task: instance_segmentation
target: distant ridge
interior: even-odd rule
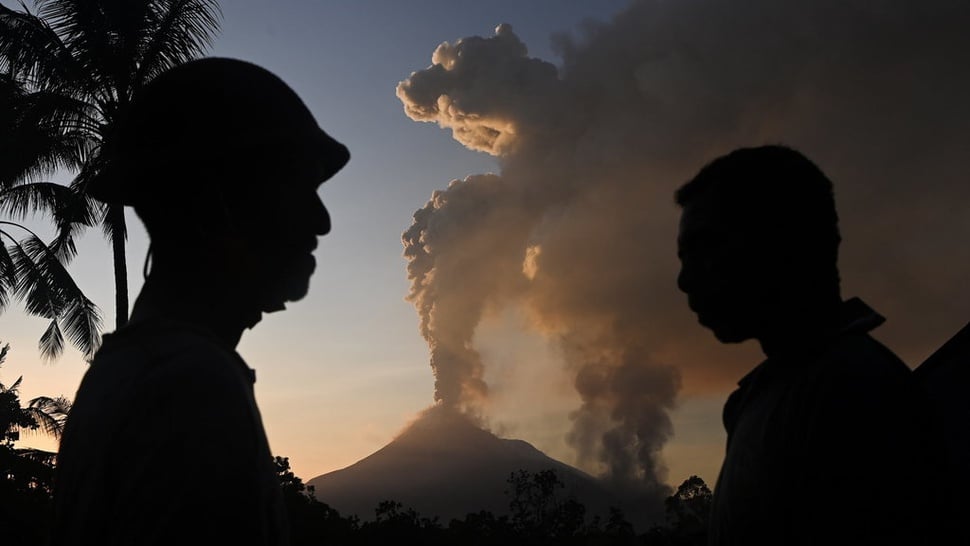
[[[469,417],[443,407],[434,407],[427,410],[392,441],[381,449],[348,467],[312,478],[307,483],[315,488],[316,497],[345,516],[356,515],[362,520],[372,520],[378,503],[385,500],[394,500],[426,517],[437,517],[445,526],[453,518],[462,519],[470,513],[486,510],[498,516],[508,512],[507,480],[512,473],[522,469],[532,472],[554,469],[566,485],[561,494],[574,497],[588,508],[586,513],[607,516],[611,505],[620,505],[618,501],[602,483],[585,472],[549,457],[525,441],[500,438],[476,425]]]

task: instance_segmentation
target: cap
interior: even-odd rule
[[[87,193],[100,201],[134,206],[162,195],[189,189],[186,183],[239,184],[237,177],[208,175],[227,169],[245,172],[256,166],[267,166],[283,160],[303,162],[312,170],[314,184],[319,185],[345,166],[350,156],[348,149],[320,128],[312,114],[294,90],[273,73],[250,62],[230,58],[208,57],[181,64],[158,76],[137,92],[128,107],[120,113],[113,130],[107,135],[103,144],[100,168],[87,184]]]

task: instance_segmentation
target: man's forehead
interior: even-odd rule
[[[680,218],[680,227],[681,235],[687,234],[717,226],[726,224],[728,221],[725,211],[710,199],[700,199],[689,203],[683,206]]]
[[[678,244],[682,246],[697,242],[717,240],[723,240],[740,234],[743,230],[737,212],[726,208],[724,203],[719,203],[716,199],[706,198],[693,201],[683,206],[679,224]]]

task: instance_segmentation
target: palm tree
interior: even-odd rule
[[[11,92],[19,95],[25,103],[23,117],[40,121],[44,130],[31,141],[11,132],[9,137],[21,143],[16,153],[0,155],[0,191],[35,183],[41,177],[64,168],[75,174],[68,188],[82,197],[61,200],[62,209],[55,205],[53,194],[59,192],[45,185],[21,190],[20,207],[60,211],[58,239],[49,249],[53,255],[68,256],[74,248],[70,238],[84,222],[86,208],[94,206],[94,221],[99,222],[112,245],[116,299],[116,328],[126,325],[128,317],[127,265],[125,251],[126,227],[122,204],[97,204],[83,198],[86,186],[110,160],[104,152],[104,143],[122,111],[141,87],[163,71],[204,54],[218,29],[221,13],[216,0],[33,0],[33,12],[21,1],[19,11],[0,6],[0,72]],[[21,125],[14,128],[29,133],[34,129]]]
[[[0,382],[0,445],[8,446],[18,439],[21,430],[38,426],[35,420],[20,408],[19,392],[22,376],[9,386],[5,386]],[[0,350],[0,366],[6,358],[9,348],[9,344],[5,344]]]
[[[19,377],[11,386],[5,386],[0,382],[0,443],[9,444],[19,439],[21,432],[31,433],[39,431],[56,439],[61,438],[72,404],[70,400],[62,396],[52,397],[43,396],[32,399],[25,408],[20,406],[19,393],[22,377]],[[8,343],[0,347],[0,367],[4,362],[10,348]],[[32,449],[18,450],[31,454],[40,452]]]
[[[56,358],[63,350],[65,330],[73,344],[88,356],[96,349],[101,320],[97,307],[85,297],[66,270],[66,265],[76,253],[74,239],[80,230],[93,223],[95,209],[92,201],[69,187],[37,179],[59,165],[77,166],[86,141],[76,133],[62,135],[57,133],[57,127],[70,124],[77,126],[85,122],[87,113],[82,105],[43,91],[29,92],[6,73],[0,76],[0,163],[0,210],[9,220],[0,221],[0,311],[8,302],[11,295],[24,300],[29,313],[50,319],[50,324],[40,339],[41,354],[48,359]],[[46,212],[53,218],[57,234],[49,245],[23,224],[11,220],[23,220],[36,212]]]

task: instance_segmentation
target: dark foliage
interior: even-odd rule
[[[15,448],[14,442],[19,439],[22,432],[45,430],[56,436],[60,429],[51,430],[41,426],[47,416],[41,413],[33,402],[26,408],[21,406],[18,390],[21,382],[19,378],[8,387],[0,383],[0,543],[11,546],[44,544],[47,538],[48,522],[50,517],[54,454],[40,450]],[[0,349],[0,364],[4,362],[10,346],[5,344]]]
[[[463,546],[589,546],[686,545],[701,544],[705,536],[706,510],[710,503],[710,491],[701,479],[694,476],[684,482],[676,494],[667,500],[667,523],[638,535],[619,508],[614,508],[606,519],[587,516],[585,506],[576,499],[562,496],[563,482],[554,470],[537,472],[519,471],[508,478],[509,513],[500,515],[487,511],[475,512],[446,523],[422,515],[396,501],[386,499],[375,508],[375,518],[363,522],[355,517],[344,517],[321,501],[291,473],[286,459],[277,457],[277,467],[287,500],[293,533],[293,546],[304,546],[330,544],[342,546],[372,546],[396,543],[430,546],[458,545]]]
[[[708,519],[713,495],[711,491],[702,479],[695,475],[690,477],[681,484],[675,494],[665,499],[665,525],[653,528],[646,535],[645,544],[660,546],[702,546],[706,544],[707,538]]]
[[[390,544],[426,546],[691,546],[703,544],[711,493],[700,477],[692,476],[666,501],[667,517],[665,523],[638,535],[619,509],[614,508],[606,519],[587,516],[585,506],[575,499],[562,496],[563,483],[553,469],[535,473],[520,470],[508,478],[509,513],[500,515],[482,510],[445,523],[420,514],[396,501],[388,500],[378,503],[373,518],[363,521],[355,516],[345,516],[315,497],[315,491],[292,472],[287,457],[275,457],[275,464],[290,522],[292,546],[371,546]],[[13,430],[8,424],[0,448],[0,506],[0,536],[4,545],[45,545],[51,506],[51,478],[53,470],[53,454],[13,449]],[[15,391],[0,387],[0,419],[5,425],[19,419],[20,427],[39,426],[27,423]]]

